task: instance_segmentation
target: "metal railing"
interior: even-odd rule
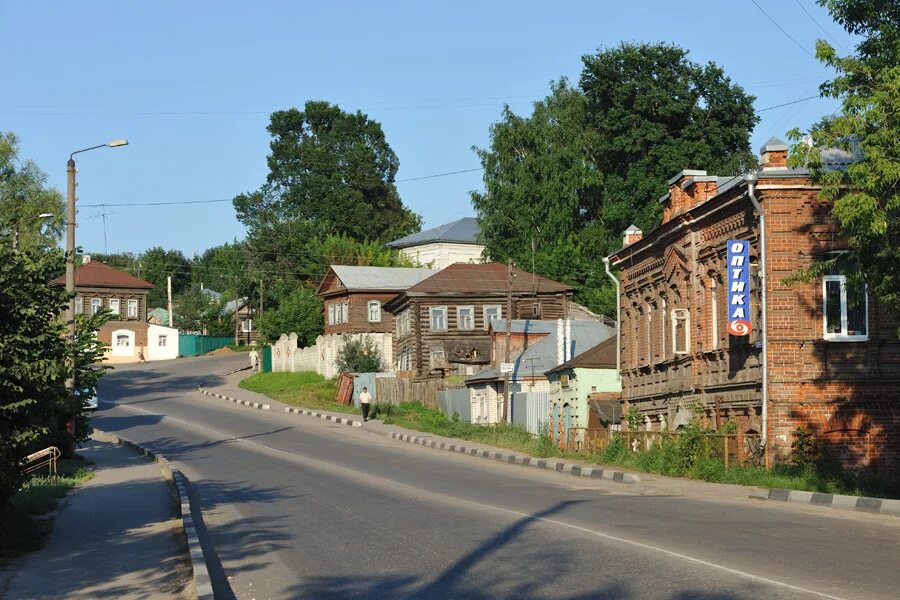
[[[48,467],[48,475],[57,476],[57,465],[62,453],[57,447],[52,446],[31,454],[25,457],[24,465],[22,469],[23,473],[29,474],[38,471],[44,467]]]

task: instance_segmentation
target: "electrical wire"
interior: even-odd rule
[[[846,51],[848,49],[833,37],[813,16],[807,9],[800,0],[795,0],[796,3],[821,31],[837,45],[841,48]]]
[[[800,49],[805,53],[812,58],[815,58],[814,54],[801,44],[769,15],[756,0],[750,0],[766,17],[777,28]]]

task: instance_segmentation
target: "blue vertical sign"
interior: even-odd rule
[[[735,336],[747,336],[752,330],[750,319],[749,253],[749,242],[740,240],[729,240],[727,248],[727,290],[728,314],[727,329],[728,333]]]

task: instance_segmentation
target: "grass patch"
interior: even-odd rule
[[[58,465],[58,477],[42,475],[34,476],[11,498],[6,506],[0,507],[0,565],[17,557],[40,548],[51,529],[51,523],[47,520],[34,517],[55,511],[60,499],[66,496],[75,486],[90,479],[94,475],[87,467],[89,463],[79,458],[68,460],[61,460]]]
[[[335,402],[337,394],[337,386],[336,381],[328,379],[314,372],[302,372],[290,373],[281,372],[277,373],[261,373],[241,381],[238,387],[263,394],[272,399],[287,404],[312,409],[324,410],[352,414],[361,414],[360,410],[351,405],[342,405]]]

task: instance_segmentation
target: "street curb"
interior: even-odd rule
[[[349,419],[335,416],[306,409],[302,409],[289,407],[285,407],[284,410],[287,413],[311,416],[338,423],[354,427],[362,427],[362,422],[357,420]]]
[[[751,493],[749,498],[759,500],[767,500],[797,503],[846,510],[900,517],[900,500],[830,494],[795,490],[773,488],[771,489]]]
[[[189,496],[187,490],[187,478],[163,456],[118,435],[102,431],[95,428],[94,435],[102,441],[107,441],[128,447],[148,457],[157,462],[164,474],[168,475],[175,484],[178,493],[183,529],[187,540],[197,600],[214,600],[215,596],[202,547],[194,524]]]
[[[393,439],[423,446],[511,464],[526,466],[569,474],[575,476],[593,479],[602,479],[622,483],[635,483],[640,481],[640,477],[636,474],[610,470],[597,467],[586,467],[550,458],[544,459],[498,451],[493,451],[475,448],[470,448],[460,444],[436,441],[428,437],[423,437],[395,432],[380,432],[369,430],[368,431]]]
[[[247,401],[209,391],[201,386],[198,389],[200,393],[208,396],[212,396],[238,404],[248,407],[263,410],[270,410],[270,404],[265,404]]]

